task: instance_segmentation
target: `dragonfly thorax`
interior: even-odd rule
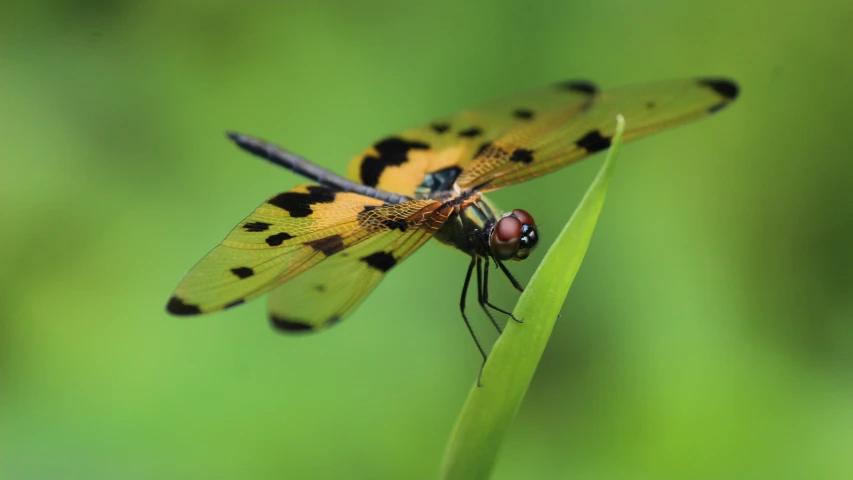
[[[415,189],[415,198],[419,199],[436,198],[440,197],[444,194],[451,191],[455,181],[463,169],[458,166],[452,166],[426,174],[422,183]]]

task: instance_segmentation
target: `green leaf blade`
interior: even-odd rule
[[[482,387],[473,386],[458,419],[446,449],[440,475],[441,479],[487,479],[495,463],[506,433],[514,418],[530,384],[556,320],[586,252],[602,208],[614,167],[625,126],[624,118],[620,115],[617,119],[617,129],[603,165],[570,219],[541,262],[513,312],[516,317],[525,320],[521,325],[511,321],[495,344],[482,373]]]

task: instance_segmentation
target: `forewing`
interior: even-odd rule
[[[484,192],[522,182],[566,166],[591,154],[608,148],[615,130],[616,114],[621,114],[627,119],[623,142],[638,138],[717,112],[735,99],[739,88],[731,81],[720,79],[692,79],[626,87],[592,95],[584,105],[573,104],[567,108],[547,108],[542,111],[532,110],[529,121],[509,128],[482,149],[474,160],[468,164],[455,182],[459,189],[475,189]],[[542,93],[549,98],[558,98],[558,90]]]
[[[441,204],[431,201],[415,201],[385,206],[379,200],[351,193],[338,192],[319,185],[304,185],[270,198],[242,222],[216,247],[188,272],[178,285],[167,306],[169,312],[179,315],[189,315],[212,312],[240,304],[298,277],[329,258],[377,238],[403,237],[405,233],[418,231],[437,221],[429,214]]]
[[[596,91],[596,87],[588,81],[569,81],[497,101],[492,101],[404,132],[383,138],[351,160],[347,173],[350,179],[381,190],[412,196],[427,174],[450,167],[464,168],[478,152],[509,130],[529,125],[539,118],[546,118],[551,112],[560,111],[566,116],[576,113],[589,104]]]

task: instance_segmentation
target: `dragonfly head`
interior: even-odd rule
[[[490,234],[489,243],[492,255],[499,260],[522,260],[527,258],[538,242],[537,228],[533,218],[526,210],[516,209],[511,212],[502,216],[496,223]]]

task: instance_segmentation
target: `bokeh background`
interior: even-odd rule
[[[391,275],[347,322],[321,335],[294,338],[275,334],[267,324],[264,300],[209,317],[171,318],[162,307],[182,274],[261,201],[301,180],[236,150],[221,133],[231,128],[268,138],[340,172],[351,156],[378,137],[481,101],[568,78],[590,78],[605,86],[701,75],[725,75],[739,80],[743,96],[723,114],[624,147],[598,231],[495,470],[496,479],[853,479],[853,166],[848,140],[853,128],[853,4],[848,0],[682,2],[678,1],[492,2],[150,2],[67,0],[1,3],[0,22],[0,477],[5,479],[434,478],[452,425],[478,370],[479,357],[456,311],[466,258],[443,245],[427,245]],[[532,211],[541,225],[544,246],[513,270],[526,281],[601,164],[601,157],[491,196],[501,206]],[[504,282],[494,282],[494,301],[510,307],[518,297]],[[484,338],[495,339],[484,317],[475,316]]]

